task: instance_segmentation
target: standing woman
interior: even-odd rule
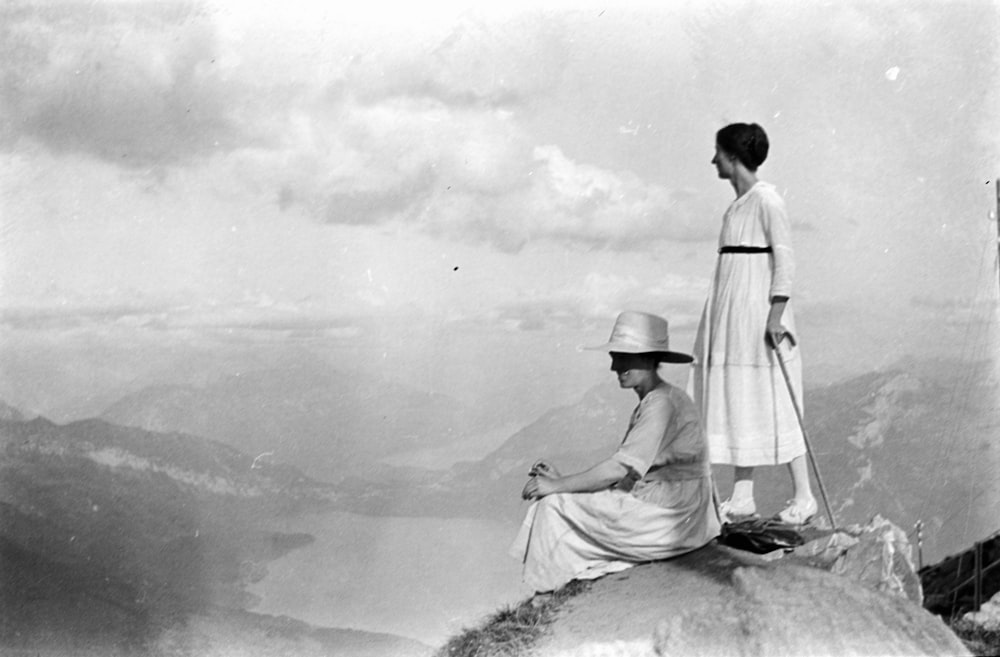
[[[729,181],[737,195],[723,216],[716,269],[695,342],[692,394],[701,411],[709,444],[711,463],[735,465],[733,496],[720,504],[720,516],[731,519],[756,514],[752,478],[756,466],[788,464],[795,496],[777,516],[787,523],[804,524],[817,512],[817,504],[810,487],[805,440],[773,348],[781,349],[797,399],[801,402],[801,366],[790,299],[794,267],[790,228],[783,200],[772,185],[758,180],[756,172],[767,156],[770,144],[764,130],[757,124],[734,123],[718,130],[713,161],[719,178]]]

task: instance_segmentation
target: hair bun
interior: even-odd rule
[[[717,132],[716,142],[723,150],[734,155],[751,171],[755,171],[765,160],[768,154],[769,142],[766,133],[760,125],[755,123],[736,123],[728,125]]]

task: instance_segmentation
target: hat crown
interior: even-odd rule
[[[689,363],[693,361],[693,357],[687,354],[674,352],[669,349],[668,322],[660,316],[638,311],[624,311],[619,314],[616,320],[609,340],[606,344],[588,349],[631,354],[656,353],[659,362],[682,363]]]
[[[612,331],[609,341],[609,345],[620,346],[621,350],[627,350],[633,353],[669,351],[668,322],[659,316],[647,313],[635,311],[626,311],[619,314]]]

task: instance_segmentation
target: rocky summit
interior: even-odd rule
[[[675,559],[641,565],[593,582],[585,591],[565,602],[532,654],[538,657],[638,657],[739,655],[743,657],[826,655],[937,655],[950,657],[971,654],[944,622],[898,591],[882,590],[795,556],[773,559],[713,543],[703,549]]]

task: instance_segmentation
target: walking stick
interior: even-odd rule
[[[807,434],[801,410],[782,354],[777,344],[771,343],[777,357],[795,412],[804,440],[809,461],[816,477],[822,499],[833,530],[837,531],[837,526],[815,458]]]

